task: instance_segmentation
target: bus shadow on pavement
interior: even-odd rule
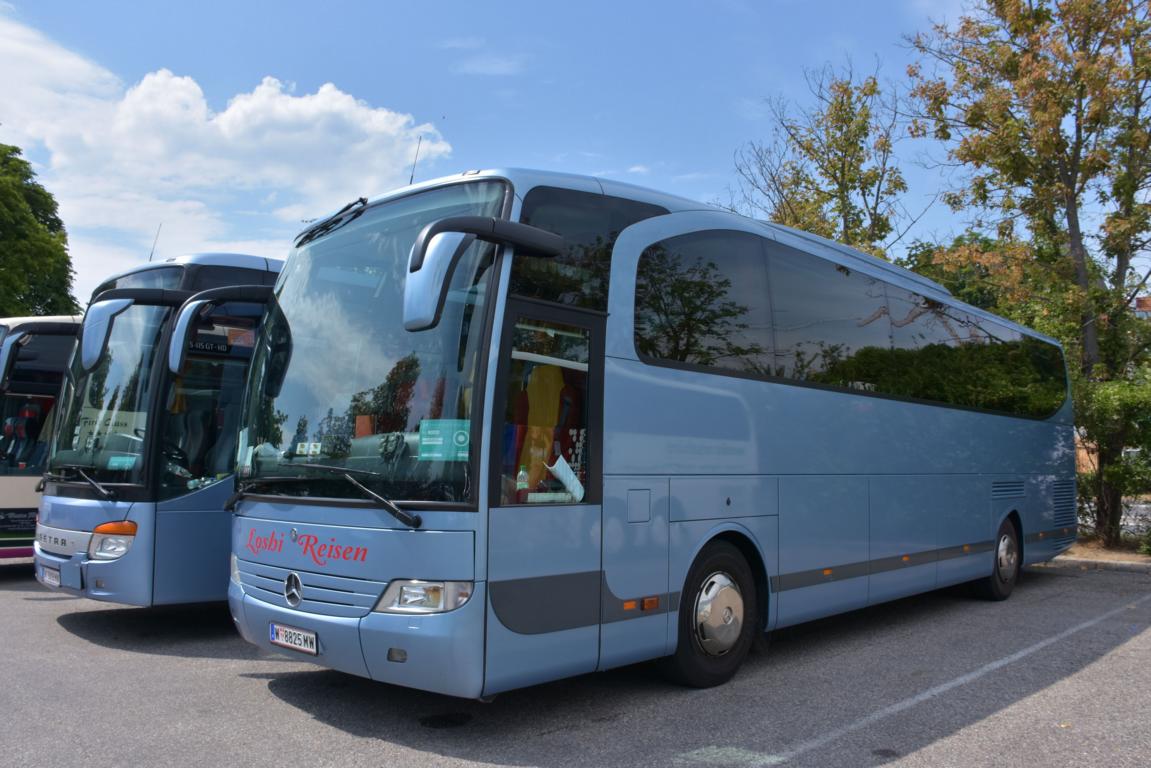
[[[379,683],[328,670],[246,675],[266,680],[270,693],[321,723],[357,737],[376,739],[433,754],[501,764],[558,766],[574,764],[769,765],[783,755],[789,764],[878,765],[912,754],[1074,675],[1151,625],[1151,604],[1143,603],[1133,624],[1112,620],[1044,648],[1025,661],[1012,662],[949,688],[951,682],[1147,594],[1147,581],[1125,585],[1123,594],[1090,576],[1052,569],[1031,569],[1010,602],[990,603],[972,599],[964,588],[945,589],[777,631],[767,652],[753,653],[733,682],[709,690],[688,690],[663,681],[652,663],[587,675],[502,694],[488,705]],[[911,702],[891,716],[875,715],[903,702]],[[928,707],[914,700],[937,689]],[[825,743],[816,743],[828,733],[841,734]]]
[[[226,604],[206,604],[147,608],[121,607],[99,610],[76,611],[62,614],[56,619],[59,626],[76,637],[99,646],[122,651],[180,657],[236,659],[257,659],[260,651],[242,640],[234,626]]]
[[[0,591],[9,592],[21,592],[38,593],[43,597],[65,598],[70,596],[57,594],[39,584],[35,578],[33,562],[31,558],[0,564]]]

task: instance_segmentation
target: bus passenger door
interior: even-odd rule
[[[594,671],[599,659],[601,566],[603,314],[510,299],[506,313],[492,418],[488,572],[488,603],[485,694]]]

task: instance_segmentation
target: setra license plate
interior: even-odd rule
[[[42,567],[42,583],[50,587],[56,588],[60,587],[60,573],[57,569],[46,567]]]
[[[310,631],[282,625],[269,623],[269,640],[272,644],[312,655],[317,655],[317,635]]]

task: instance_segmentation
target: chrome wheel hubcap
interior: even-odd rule
[[[1014,577],[1018,556],[1016,544],[1011,536],[1004,534],[1000,539],[997,548],[997,556],[998,574],[1001,581],[1008,582]]]
[[[730,576],[722,572],[716,572],[706,578],[695,603],[695,637],[700,648],[709,655],[720,656],[731,650],[737,643],[741,633],[744,615],[744,603],[737,584]]]

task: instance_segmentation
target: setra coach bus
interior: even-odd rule
[[[32,557],[37,510],[39,504],[38,485],[43,472],[55,413],[55,406],[75,343],[75,337],[81,321],[80,316],[42,316],[0,319],[0,401],[3,409],[0,436],[0,560]]]
[[[233,469],[240,402],[262,303],[227,302],[179,330],[188,347],[183,366],[171,374],[164,363],[176,311],[194,292],[238,286],[256,296],[269,293],[281,262],[254,256],[216,253],[192,255],[144,265],[105,280],[93,293],[62,393],[44,478],[46,485],[36,528],[35,565],[37,579],[48,587],[99,600],[140,606],[224,600],[227,586],[230,514],[223,508],[232,491],[230,479]]]
[[[229,603],[235,622],[247,641],[355,675],[460,697],[485,697],[518,687],[660,657],[676,679],[693,686],[719,685],[735,673],[756,637],[769,630],[952,584],[972,581],[993,600],[1009,596],[1024,564],[1053,558],[1075,539],[1072,415],[1063,354],[1055,341],[958,301],[929,279],[818,237],[614,181],[525,170],[468,172],[351,204],[299,234],[260,324],[239,435]],[[201,295],[181,315],[204,313],[213,299]],[[172,365],[187,344],[174,339]]]

